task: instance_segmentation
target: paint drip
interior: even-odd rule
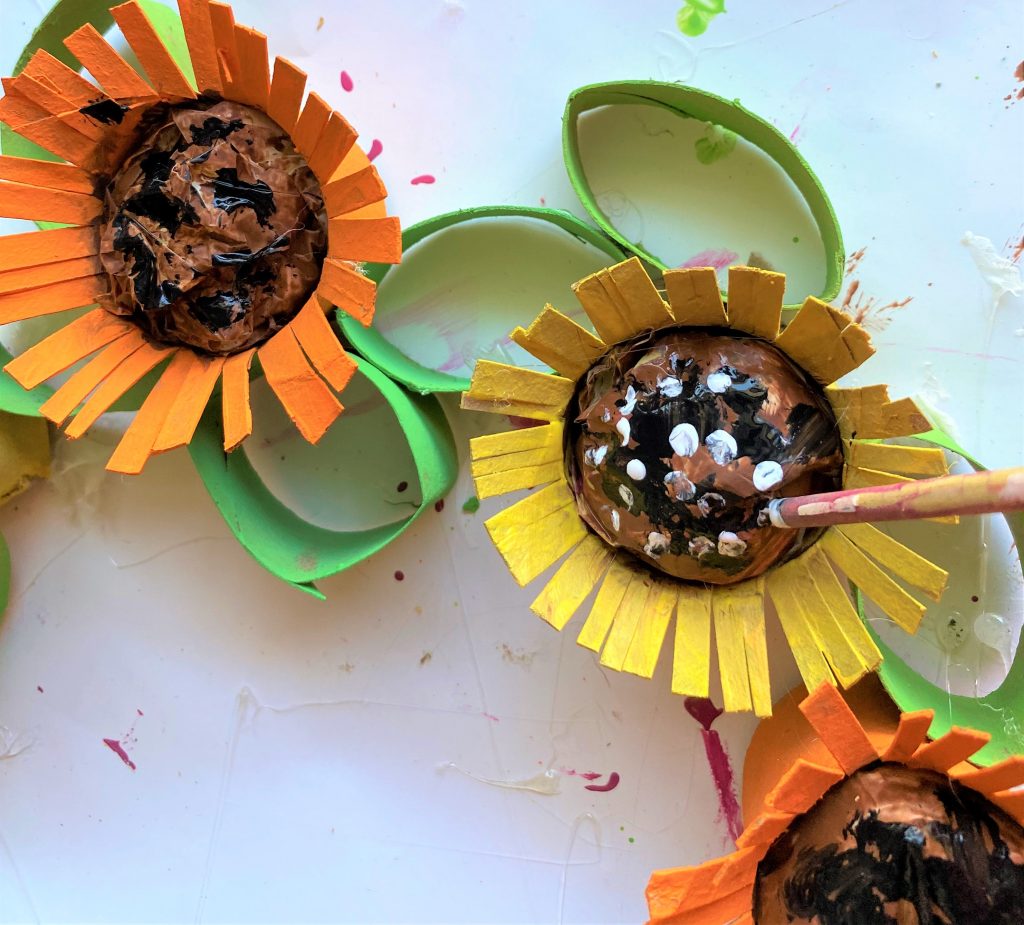
[[[685,697],[684,706],[691,716],[700,723],[706,756],[719,799],[719,812],[717,818],[725,822],[730,838],[735,842],[743,830],[742,817],[739,803],[736,792],[735,778],[730,759],[718,732],[712,729],[713,722],[724,712],[707,698]]]

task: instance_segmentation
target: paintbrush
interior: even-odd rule
[[[983,514],[1024,510],[1024,466],[1007,469],[938,477],[929,479],[771,500],[765,509],[773,526],[785,528],[821,527],[842,524],[913,520],[952,515]]]

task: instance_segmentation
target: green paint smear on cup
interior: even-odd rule
[[[480,509],[480,499],[476,496],[472,496],[466,500],[462,506],[462,512],[469,514],[474,514]]]
[[[735,132],[717,125],[708,123],[703,137],[697,139],[694,144],[697,159],[701,164],[709,165],[725,157],[735,149],[737,142],[737,136]]]
[[[701,36],[707,29],[711,21],[718,15],[725,12],[724,0],[690,0],[679,9],[676,18],[677,26],[682,33],[691,37]]]

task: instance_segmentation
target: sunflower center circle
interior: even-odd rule
[[[782,352],[764,340],[710,329],[676,328],[645,335],[612,348],[582,377],[575,398],[575,415],[567,429],[566,458],[569,480],[581,519],[610,545],[630,553],[653,569],[686,580],[725,585],[753,577],[807,548],[822,532],[785,530],[768,525],[761,513],[770,498],[839,489],[844,456],[836,418],[820,387]]]
[[[855,773],[829,790],[815,806],[797,819],[775,841],[758,865],[753,902],[754,921],[762,925],[782,923],[833,925],[852,922],[1018,922],[1024,920],[1024,828],[977,792],[953,782],[945,774],[894,764],[876,764]]]
[[[259,111],[234,102],[195,102],[183,105],[154,107],[146,117],[140,143],[106,186],[101,258],[112,284],[104,308],[133,320],[150,339],[215,355],[233,354],[263,342],[292,319],[315,289],[326,248],[326,220],[322,192],[316,178],[283,129]]]

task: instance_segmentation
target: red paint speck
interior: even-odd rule
[[[540,197],[539,201],[542,206],[546,205],[546,198],[542,196],[543,197]]]
[[[394,574],[395,581],[403,581],[405,577],[404,572],[400,570],[396,570]]]
[[[138,716],[140,717],[144,716],[143,710],[142,712],[140,708],[139,710],[138,707],[136,711]]]
[[[37,685],[37,691],[40,693],[44,693],[44,690],[42,686]]]
[[[352,79],[346,70],[342,70],[340,74],[340,80],[343,90],[351,93],[354,88],[354,84]]]
[[[620,773],[612,771],[609,775],[608,781],[604,784],[587,784],[584,789],[595,792],[608,792],[615,789],[618,785],[620,781]]]
[[[499,717],[489,713],[483,711],[482,715],[486,718],[496,723],[500,721]]]
[[[428,174],[423,174],[415,177],[411,180],[411,185],[431,184],[435,183],[435,176]]]
[[[406,491],[408,487],[408,481],[403,481],[398,484],[397,489],[397,493],[402,493]]]
[[[121,759],[132,771],[136,771],[136,765],[130,758],[118,740],[114,739],[104,738],[103,743]]]
[[[435,511],[439,513],[443,511],[445,504],[444,499],[440,499],[435,503],[434,507]]]
[[[373,139],[373,140],[367,153],[368,160],[372,162],[382,153],[383,149],[382,143],[377,139]]]
[[[592,781],[604,776],[603,774],[596,772],[579,772],[574,769],[564,768],[560,768],[559,771],[563,774],[569,776],[576,776]]]

